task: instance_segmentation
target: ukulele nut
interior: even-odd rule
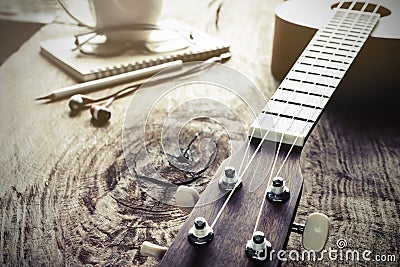
[[[227,166],[224,170],[224,174],[219,180],[218,184],[221,191],[225,192],[229,192],[233,190],[235,188],[235,190],[236,190],[242,187],[242,181],[240,181],[236,188],[235,187],[236,184],[239,180],[240,179],[238,175],[236,175],[236,170],[235,168],[231,166]]]
[[[188,233],[188,239],[191,244],[197,245],[201,245],[208,244],[213,239],[214,235],[212,228],[208,225],[207,221],[202,217],[198,217],[194,220],[194,224],[191,228]]]
[[[266,261],[270,256],[271,250],[272,252],[272,247],[271,243],[267,240],[266,241],[264,233],[260,231],[257,231],[253,233],[252,239],[247,241],[245,250],[246,254],[250,259],[258,261]]]
[[[290,193],[289,188],[285,186],[285,183],[282,177],[274,177],[273,180],[272,185],[268,187],[266,196],[268,200],[269,200],[273,202],[283,202],[289,199]]]

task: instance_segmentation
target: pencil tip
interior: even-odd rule
[[[36,101],[43,100],[51,100],[51,95],[47,95],[45,96],[39,97],[35,99]]]

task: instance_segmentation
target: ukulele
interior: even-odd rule
[[[382,4],[378,11],[381,16],[379,22],[376,26],[349,70],[341,82],[340,87],[344,89],[340,91],[361,90],[365,90],[365,88],[394,88],[397,84],[397,66],[400,59],[399,41],[400,37],[400,32],[398,26],[398,12],[400,5],[399,1],[376,1],[368,1]],[[271,63],[271,71],[273,75],[277,80],[282,81],[316,32],[320,28],[325,25],[326,19],[331,17],[334,12],[333,7],[337,6],[339,1],[331,0],[314,1],[310,0],[302,0],[300,1],[288,1],[278,7],[275,12],[275,24],[273,48]],[[351,94],[360,96],[361,91],[357,91]],[[347,7],[352,1],[344,3]],[[356,8],[360,8],[362,4],[357,4]]]
[[[248,140],[229,159],[229,165],[218,171],[215,178],[200,195],[194,190],[188,187],[179,187],[176,194],[176,202],[183,207],[194,206],[185,223],[168,249],[145,241],[142,245],[140,253],[161,258],[160,266],[278,266],[281,262],[279,252],[284,250],[291,232],[302,234],[303,245],[305,249],[318,252],[323,249],[328,237],[330,222],[325,215],[318,213],[310,214],[305,225],[294,223],[294,219],[301,195],[303,180],[299,166],[299,160],[303,146],[331,97],[365,43],[373,38],[384,38],[398,34],[392,27],[384,36],[385,24],[396,25],[390,17],[396,15],[394,2],[371,3],[347,2],[338,4],[333,1],[292,1],[285,3],[276,10],[276,26],[272,72],[282,82],[261,113],[248,129]],[[318,30],[296,61],[290,62],[298,51],[288,52],[297,40],[281,47],[282,43],[286,43],[291,33],[279,32],[284,28],[309,27],[312,23]],[[308,19],[303,22],[297,22],[302,11],[307,12],[300,16]],[[282,56],[285,62],[277,60]],[[293,18],[287,14],[297,14]],[[208,199],[217,199],[211,203]],[[222,193],[225,197],[217,198]],[[254,181],[258,182],[256,187]]]

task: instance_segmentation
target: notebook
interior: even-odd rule
[[[75,46],[74,41],[74,37],[49,40],[41,42],[41,54],[55,64],[71,75],[79,81],[87,81],[114,75],[176,60],[181,60],[185,62],[192,61],[199,61],[228,52],[230,47],[228,43],[204,32],[195,29],[179,21],[174,20],[162,23],[170,28],[176,29],[183,32],[190,33],[191,40],[188,44],[188,47],[178,50],[158,53],[139,51],[134,49],[130,49],[121,55],[110,57],[101,57],[84,54],[79,51],[71,51]]]

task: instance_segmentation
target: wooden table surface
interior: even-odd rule
[[[118,100],[112,107],[112,118],[109,124],[98,128],[90,122],[90,114],[86,111],[74,117],[70,117],[66,100],[44,105],[33,100],[55,88],[75,84],[74,80],[39,55],[39,41],[73,34],[84,30],[72,25],[55,23],[43,27],[25,43],[0,68],[1,93],[0,102],[0,266],[24,266],[143,265],[150,266],[157,265],[157,260],[141,256],[138,251],[140,244],[145,240],[169,246],[186,217],[185,213],[148,196],[138,185],[125,162],[122,139],[126,111],[133,96]],[[333,223],[327,246],[336,249],[338,239],[346,239],[348,249],[371,250],[373,255],[396,255],[398,265],[400,241],[400,127],[396,99],[379,102],[369,101],[370,97],[350,98],[340,92],[331,103],[315,128],[303,150],[301,161],[304,184],[303,194],[295,221],[304,222],[307,214],[317,211],[327,214]],[[163,12],[163,18],[174,17],[231,42],[233,57],[225,64],[244,73],[260,88],[266,97],[271,96],[279,83],[271,76],[270,63],[273,35],[274,9],[282,1],[225,1],[221,0],[199,1],[167,0]],[[203,174],[205,181],[217,169],[217,163],[230,154],[229,139],[224,135],[218,136],[221,128],[212,121],[194,122],[182,138],[182,145],[199,135],[215,137],[218,149],[215,160]],[[150,151],[162,172],[177,177],[189,174],[173,172],[159,156],[159,125],[146,136]],[[141,145],[145,135],[139,130],[131,132],[130,143]],[[292,234],[287,249],[301,249],[300,237]],[[230,136],[232,144],[245,139],[245,132],[239,131],[236,135]],[[368,97],[385,88],[367,88],[365,93]],[[285,262],[286,266],[302,266],[304,262]],[[325,264],[346,265],[344,261],[329,262],[325,259]],[[94,94],[101,95],[116,90],[119,86]],[[199,143],[195,141],[192,149],[199,149]],[[370,263],[364,261],[357,264],[366,266]],[[161,109],[156,115],[163,116]],[[205,184],[197,183],[199,189]]]

